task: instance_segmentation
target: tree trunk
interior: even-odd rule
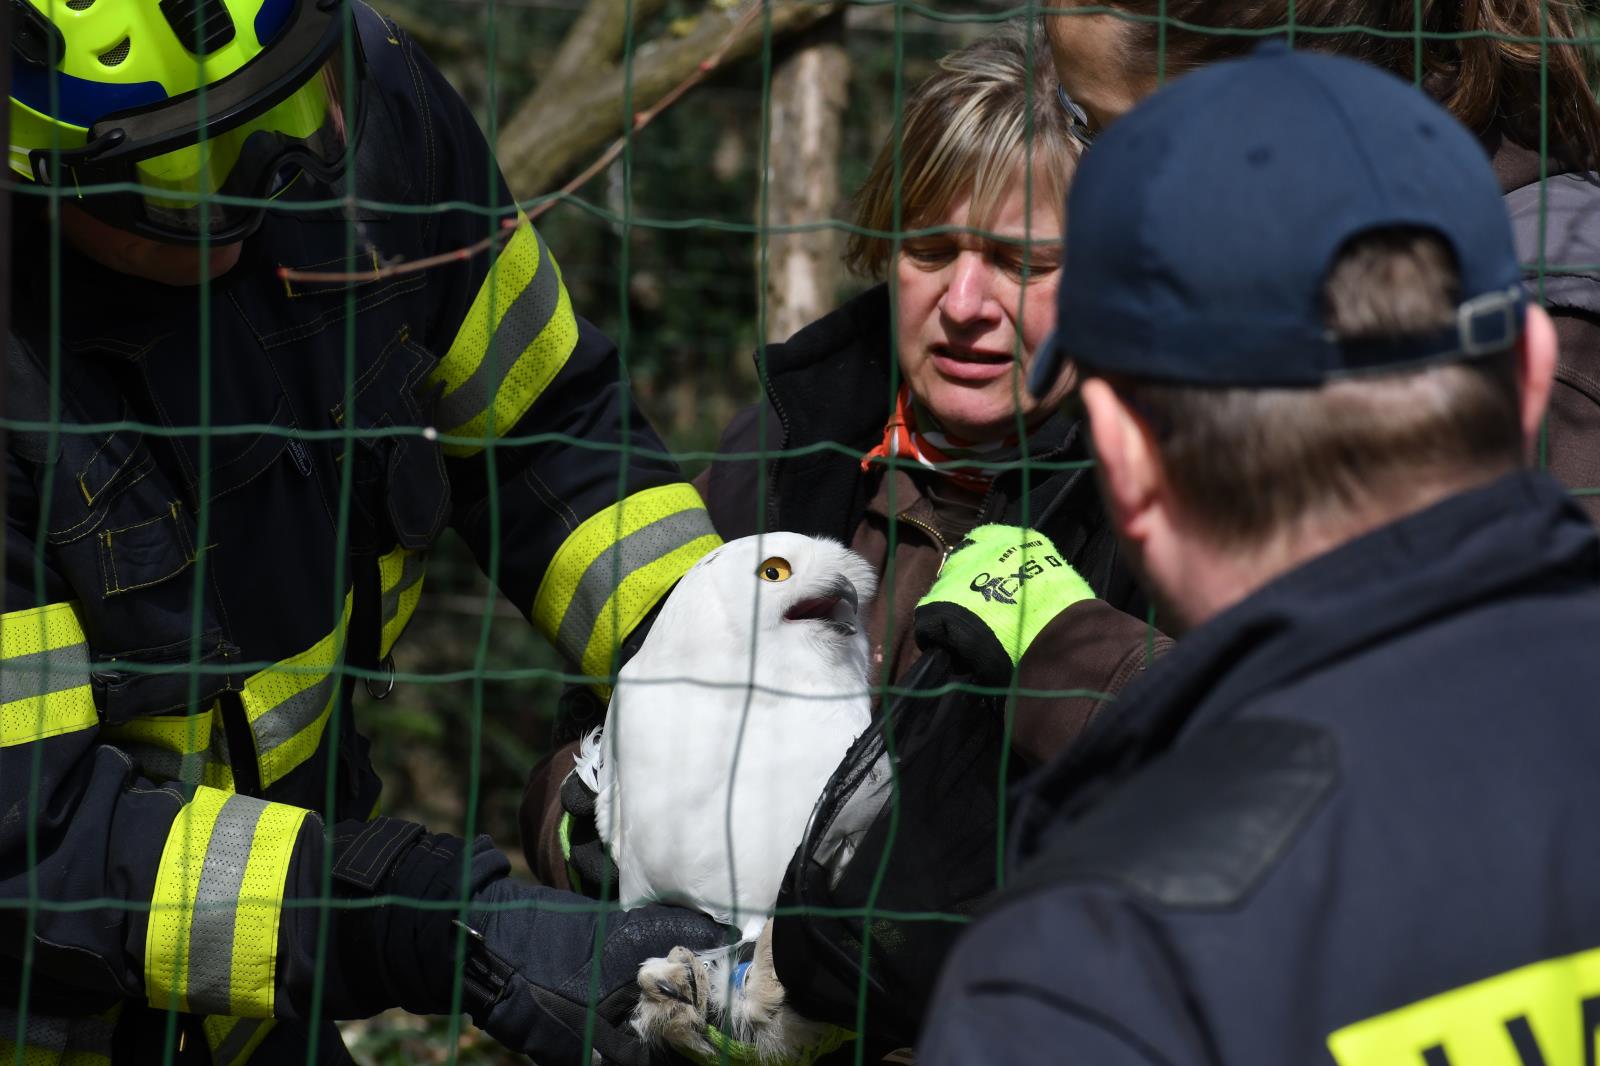
[[[850,62],[844,46],[844,14],[842,9],[808,31],[774,70],[771,87],[766,222],[771,228],[817,226],[796,232],[776,232],[769,234],[766,340],[782,341],[832,309],[841,273],[842,235],[832,225],[816,225],[836,218],[840,205],[839,164],[842,116],[847,102]]]

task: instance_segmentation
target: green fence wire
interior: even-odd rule
[[[898,144],[906,94],[943,54],[1008,22],[1037,20],[1047,13],[1041,5],[972,4],[959,9],[893,0],[850,0],[838,6],[852,71],[843,118],[837,211],[790,226],[771,223],[770,177],[789,147],[771,140],[774,67],[789,46],[769,4],[750,9],[760,28],[747,58],[728,59],[704,82],[641,130],[623,120],[620,152],[593,177],[570,191],[512,186],[516,203],[499,203],[492,167],[482,200],[414,205],[371,198],[353,181],[346,196],[298,203],[307,215],[342,215],[346,254],[334,271],[357,272],[367,254],[361,212],[431,215],[470,211],[481,218],[482,246],[438,251],[493,257],[505,242],[504,219],[529,212],[559,261],[575,307],[617,342],[623,386],[631,383],[669,446],[664,453],[691,475],[711,461],[719,431],[737,409],[760,400],[764,369],[748,359],[768,333],[769,245],[777,235],[867,232],[900,244],[951,228],[905,225],[897,202],[893,227],[874,234],[847,221],[845,206],[881,141]],[[552,718],[563,686],[607,679],[585,676],[543,644],[497,587],[504,559],[519,546],[492,535],[482,567],[448,534],[430,549],[426,591],[390,669],[360,670],[336,654],[321,672],[357,678],[355,703],[333,702],[323,810],[337,808],[342,717],[353,714],[387,786],[382,810],[468,837],[486,831],[520,864],[517,811],[525,773],[549,749]],[[40,436],[52,456],[63,433],[197,441],[190,639],[180,664],[118,663],[128,674],[176,674],[188,680],[184,708],[210,711],[201,689],[221,675],[245,677],[281,663],[203,661],[215,443],[268,437],[301,442],[335,441],[348,456],[362,439],[424,442],[418,426],[358,427],[353,417],[329,428],[218,422],[211,408],[234,354],[210,350],[217,284],[202,277],[193,303],[200,337],[197,422],[178,426],[125,418],[67,424],[59,417],[73,352],[62,345],[62,326],[96,297],[63,288],[61,199],[146,189],[133,185],[61,190],[27,185],[8,175],[13,218],[43,214],[48,247],[12,246],[14,282],[48,273],[48,306],[15,309],[50,322],[41,356],[49,368],[47,419],[4,412],[7,434]],[[40,1003],[37,930],[41,915],[150,911],[150,902],[47,883],[39,874],[46,809],[61,798],[45,794],[41,742],[6,751],[0,803],[22,805],[24,854],[0,854],[0,870],[21,866],[24,896],[0,899],[0,926],[17,932],[0,946],[0,988],[16,987],[0,1008],[0,1062],[86,1064],[106,1057],[48,1050],[60,1005]],[[373,0],[424,42],[474,110],[490,144],[538,80],[539,68],[583,14],[578,5],[548,0]],[[1183,73],[1168,64],[1175,35],[1247,39],[1285,33],[1300,48],[1355,36],[1411,45],[1413,79],[1423,85],[1428,46],[1486,40],[1593,52],[1591,11],[1579,7],[1579,33],[1553,37],[1544,0],[1536,33],[1427,30],[1420,0],[1408,25],[1370,26],[1328,18],[1327,3],[1287,0],[1285,21],[1259,26],[1223,26],[1230,5],[1142,1],[1059,12],[1070,19],[1102,15],[1154,28],[1153,80]],[[361,1061],[499,1061],[494,1045],[453,1017],[421,1022],[390,1013],[343,1030]],[[631,117],[662,94],[633,78],[645,38],[657,49],[723,8],[670,0],[636,21],[634,0],[621,0],[620,115]],[[489,529],[504,528],[495,465],[503,451],[553,443],[618,462],[617,500],[627,495],[627,464],[639,449],[558,432],[495,433],[493,408],[481,437],[427,432],[426,443],[483,447]],[[32,545],[26,581],[38,603],[49,603],[51,478],[44,478],[32,526],[9,514],[6,535]],[[857,913],[863,929],[856,1033],[871,1033],[864,974],[873,949],[874,920],[963,922],[964,914],[897,913],[879,906],[888,853]],[[353,519],[355,463],[342,464],[328,628],[341,633],[349,581],[345,557]],[[356,405],[359,359],[374,339],[358,334],[360,287],[352,281],[339,288],[345,411]],[[338,901],[329,874],[334,840],[325,834],[320,895],[284,904],[320,914],[319,957],[329,953],[329,921],[338,908],[386,903]],[[1541,176],[1557,172],[1549,132],[1549,62],[1540,62],[1538,144]],[[832,452],[856,458],[857,448],[831,441],[722,456],[751,462]],[[1083,464],[1027,455],[1027,430],[1018,416],[1023,481]],[[174,1003],[160,1047],[141,1048],[142,1061],[177,1061],[180,1026]],[[1541,295],[1546,275],[1600,272],[1600,263],[1546,263],[1543,246],[1530,272]],[[997,879],[1004,878],[1005,786],[1012,768],[1005,759],[994,769],[1001,810],[995,844]],[[1021,687],[964,689],[1014,707],[1018,697],[1064,695]],[[185,751],[203,751],[210,719],[190,712]],[[37,714],[36,735],[45,731],[44,705],[19,700],[0,715]],[[897,527],[891,522],[885,587],[894,589]],[[306,1062],[328,1056],[315,1015]],[[87,8],[96,0],[34,0],[43,10]],[[889,699],[908,691],[892,679],[877,678],[874,697]],[[348,34],[337,60],[350,72],[356,62]],[[368,683],[394,689],[383,702],[363,696]],[[865,1061],[865,1042],[857,1042],[838,1061]],[[193,795],[196,779],[154,782]],[[200,202],[224,206],[253,201],[213,194]],[[1171,13],[1179,7],[1217,16],[1197,21]],[[887,415],[901,380],[895,370],[885,397]],[[862,285],[839,277],[840,302]],[[891,791],[891,842],[902,801]],[[1600,485],[1573,485],[1578,496],[1600,495]],[[462,913],[466,895],[438,908]],[[450,963],[460,975],[464,942]],[[199,27],[206,6],[189,5]],[[50,79],[52,107],[62,89]],[[207,91],[194,101],[204,117]],[[21,1032],[45,1042],[12,1041]]]

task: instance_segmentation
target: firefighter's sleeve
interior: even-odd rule
[[[77,1014],[130,998],[198,1013],[269,1017],[280,1005],[277,971],[285,889],[295,851],[321,843],[315,820],[303,809],[201,787],[189,796],[176,785],[142,778],[129,755],[105,740],[91,685],[92,657],[79,608],[69,589],[35,552],[31,529],[8,522],[5,534],[6,573],[0,625],[0,971],[21,979],[25,957],[31,956],[35,1009]],[[205,749],[209,725],[202,715],[141,717],[134,725],[182,745],[186,731],[195,751]],[[0,977],[0,986],[17,990],[11,978]]]
[[[450,470],[454,523],[487,573],[498,541],[498,583],[543,635],[587,675],[601,678],[610,671],[613,652],[692,564],[720,542],[699,494],[680,472],[633,399],[614,343],[575,312],[553,251],[520,211],[506,205],[499,216],[515,220],[514,229],[490,251],[446,268],[435,280],[443,293],[432,347],[443,354],[426,387],[437,391],[435,418]],[[460,99],[423,59],[419,67],[435,103],[429,110],[446,148],[436,154],[443,172],[435,202],[482,203],[491,187],[499,194],[486,211],[452,210],[439,215],[442,248],[469,247],[489,233],[495,206],[513,203],[480,132]]]
[[[992,910],[967,931],[944,966],[919,1042],[917,1061],[922,1066],[1041,1061],[1104,1066],[1189,1066],[1212,1061],[1179,973],[1155,926],[1140,913],[1139,905],[1109,886],[1065,883],[1060,887],[1030,894]]]

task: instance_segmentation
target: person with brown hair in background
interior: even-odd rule
[[[1492,169],[1472,135],[1422,93],[1370,65],[1269,43],[1256,54],[1183,77],[1136,107],[1087,152],[1072,192],[1056,332],[1036,365],[1043,379],[1063,357],[1077,363],[1107,508],[1144,581],[1185,629],[1175,648],[1125,691],[1116,714],[1019,791],[1007,883],[948,958],[919,1048],[920,1066],[1041,1061],[1147,1065],[1578,1063],[1592,1047],[1600,989],[1600,858],[1596,632],[1600,632],[1600,538],[1565,488],[1529,465],[1559,358],[1551,317],[1529,300]]]
[[[1082,0],[1063,0],[1045,23],[1063,89],[1081,109],[1091,137],[1159,85],[1213,62],[1247,54],[1267,31],[1292,27],[1294,47],[1350,55],[1417,83],[1478,137],[1489,155],[1505,199],[1528,287],[1552,315],[1562,347],[1540,461],[1569,487],[1593,519],[1600,521],[1600,270],[1600,112],[1582,44],[1583,14],[1572,0],[1428,0],[1399,4],[1376,0],[1109,0],[1090,9]]]

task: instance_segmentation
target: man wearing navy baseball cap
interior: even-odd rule
[[[1524,298],[1508,220],[1487,160],[1468,132],[1411,86],[1355,61],[1267,46],[1251,57],[1184,76],[1120,120],[1087,152],[1071,192],[1057,332],[1036,376],[1044,384],[1070,359],[1078,366],[1108,510],[1151,589],[1186,633],[1079,747],[1029,781],[1016,808],[1008,889],[970,929],[946,968],[918,1063],[1299,1064],[1593,1063],[1600,1015],[1600,547],[1589,524],[1555,481],[1530,467],[1557,354],[1549,318]]]

